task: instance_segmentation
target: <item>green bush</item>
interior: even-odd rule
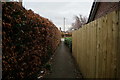
[[[66,37],[64,42],[70,49],[71,51],[72,49],[72,38],[70,37]]]

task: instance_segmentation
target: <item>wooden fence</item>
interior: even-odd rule
[[[77,62],[82,73],[85,78],[120,78],[120,11],[115,11],[111,13],[90,23],[83,26],[78,30],[73,32],[72,35],[72,49],[73,55]]]

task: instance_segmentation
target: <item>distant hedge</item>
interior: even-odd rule
[[[8,2],[6,3],[2,3],[2,13],[3,11],[2,18],[2,26],[3,24],[2,31],[2,53],[3,51],[2,60],[2,67],[3,71],[2,74],[2,78],[6,80],[15,80],[19,79],[32,80],[36,77],[35,74],[36,74],[41,70],[41,66],[42,66],[48,61],[50,57],[54,52],[60,42],[61,35],[60,32],[56,26],[50,21],[46,18],[44,18],[35,13],[31,10],[27,10],[16,2]]]
[[[70,37],[66,37],[65,39],[65,43],[70,49],[72,52],[72,38]]]

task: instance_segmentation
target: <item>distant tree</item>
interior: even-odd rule
[[[81,26],[87,23],[87,17],[81,15],[77,16],[78,15],[74,16],[75,21],[76,22],[72,23],[72,25],[71,29],[79,29],[81,27],[83,27]]]
[[[22,2],[22,0],[19,0],[19,2]]]

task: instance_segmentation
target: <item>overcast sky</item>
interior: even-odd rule
[[[50,20],[59,28],[61,27],[63,31],[63,19],[65,16],[66,20],[65,22],[67,23],[65,24],[66,28],[64,29],[68,30],[68,29],[74,21],[74,16],[77,15],[81,14],[82,15],[88,17],[92,6],[92,3],[94,2],[90,1],[92,2],[88,1],[90,2],[23,2],[23,6],[27,9],[31,9],[32,10],[36,13],[37,13],[41,16],[49,19]]]

